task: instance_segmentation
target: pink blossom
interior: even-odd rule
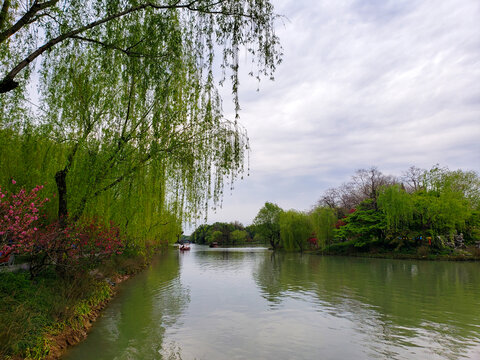
[[[12,184],[16,184],[16,182],[13,178],[12,180]]]

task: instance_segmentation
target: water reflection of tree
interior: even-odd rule
[[[95,326],[92,333],[84,343],[73,349],[68,359],[156,359],[160,359],[164,338],[165,330],[176,323],[189,302],[189,293],[181,284],[179,276],[180,272],[179,258],[175,252],[163,256],[158,262],[144,273],[139,275],[124,286],[122,292],[109,306],[106,310],[103,317]],[[91,356],[87,352],[92,352]]]
[[[204,251],[196,251],[194,260],[198,268],[214,268],[221,269],[221,271],[230,271],[241,270],[245,267],[244,263],[246,260],[251,261],[257,258],[254,251],[249,251],[247,248],[243,249],[239,248],[231,249],[226,249],[218,248],[216,249],[211,249]]]
[[[396,353],[387,344],[393,344],[398,347],[409,346],[422,346],[456,357],[465,354],[469,341],[478,345],[480,334],[477,324],[480,324],[480,310],[478,303],[480,292],[480,273],[476,263],[420,262],[374,259],[361,259],[341,257],[300,256],[296,254],[272,254],[259,264],[254,276],[263,296],[275,308],[287,297],[294,296],[316,304],[318,309],[335,317],[347,318],[352,321],[357,332],[368,339],[368,352],[394,358]]]
[[[284,291],[284,286],[282,285],[281,274],[281,266],[282,260],[279,258],[283,255],[272,252],[269,256],[265,256],[264,261],[260,262],[257,271],[254,272],[254,277],[257,284],[260,287],[262,296],[270,302],[274,306],[281,303]]]

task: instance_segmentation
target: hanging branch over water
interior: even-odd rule
[[[122,52],[128,56],[147,56],[149,55],[131,51],[131,47],[123,48],[111,43],[102,41],[98,38],[87,37],[80,34],[103,32],[99,28],[103,25],[117,21],[136,13],[140,13],[144,16],[154,16],[159,12],[166,12],[174,10],[184,10],[193,13],[198,13],[202,16],[214,16],[235,19],[232,37],[233,51],[237,53],[240,36],[234,33],[242,33],[238,25],[242,23],[241,18],[247,19],[252,26],[248,31],[255,32],[254,28],[261,29],[265,33],[263,39],[257,40],[265,41],[269,52],[273,50],[272,54],[265,54],[268,60],[275,52],[274,48],[278,43],[277,39],[273,36],[272,23],[274,17],[271,5],[267,2],[253,3],[249,1],[220,0],[215,2],[196,0],[185,2],[179,0],[165,3],[145,2],[141,4],[120,9],[118,3],[98,1],[91,1],[89,5],[82,2],[70,1],[61,8],[57,6],[58,0],[44,2],[34,1],[30,8],[14,22],[8,21],[18,16],[16,8],[11,6],[11,1],[4,1],[0,14],[0,45],[7,50],[5,54],[9,57],[11,51],[16,52],[16,57],[21,56],[22,51],[20,51],[22,36],[12,40],[12,36],[19,32],[36,32],[35,36],[29,42],[30,50],[19,63],[11,64],[8,58],[4,59],[2,69],[4,73],[0,82],[0,93],[7,93],[19,87],[19,82],[15,80],[18,74],[27,67],[37,58],[58,45],[68,40],[86,41]],[[93,7],[98,9],[103,7],[108,10],[91,15],[86,9]],[[45,32],[45,43],[38,47],[34,44],[41,39],[37,34]],[[85,24],[81,24],[92,17],[96,19]],[[269,61],[268,67],[272,67],[274,63]],[[221,27],[229,23],[220,23]],[[116,11],[107,11],[112,8]]]

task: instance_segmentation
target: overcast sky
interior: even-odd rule
[[[480,171],[480,0],[347,0],[343,1],[273,0],[277,12],[288,19],[278,23],[277,31],[284,50],[284,61],[277,70],[274,82],[263,80],[257,93],[257,83],[245,75],[240,83],[241,122],[247,129],[251,141],[250,176],[236,183],[232,193],[226,192],[222,209],[209,213],[208,222],[237,220],[246,225],[250,224],[258,211],[267,200],[285,209],[308,210],[315,204],[325,190],[347,181],[356,169],[376,166],[385,174],[398,175],[412,165],[428,169],[437,163],[448,168]],[[228,119],[233,117],[229,88],[224,90],[224,107]],[[248,72],[249,62],[245,61],[244,73]]]

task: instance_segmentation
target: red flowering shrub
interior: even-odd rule
[[[108,226],[98,218],[94,217],[81,220],[73,224],[71,228],[67,227],[65,235],[70,246],[72,255],[79,257],[101,259],[116,254],[120,254],[123,248],[124,238],[119,229],[111,220]]]
[[[61,226],[59,221],[46,225],[41,225],[39,213],[48,198],[40,198],[38,193],[44,186],[37,186],[28,193],[22,188],[18,193],[10,195],[0,189],[0,252],[4,254],[13,253],[23,255],[29,255],[31,259],[30,270],[32,277],[48,265],[56,264],[57,268],[61,267],[68,268],[75,268],[81,265],[89,267],[98,263],[114,254],[121,254],[123,247],[124,239],[119,230],[112,222],[108,225],[96,218],[86,218],[76,222],[70,223],[66,221],[67,226]]]
[[[335,227],[337,229],[338,229],[343,226],[346,225],[345,221],[343,219],[345,218],[341,219],[340,219],[336,222]]]
[[[318,239],[313,235],[311,235],[313,236],[308,239],[308,242],[310,246],[310,248],[317,248],[318,246]]]
[[[124,240],[120,233],[120,229],[112,223],[108,226],[103,223],[96,218],[90,218],[68,225],[63,228],[56,222],[51,224],[40,230],[35,234],[34,243],[34,250],[30,253],[33,255],[30,270],[33,277],[46,266],[54,263],[62,273],[66,273],[70,270],[74,270],[80,267],[89,268],[97,265],[114,254],[122,254]]]

